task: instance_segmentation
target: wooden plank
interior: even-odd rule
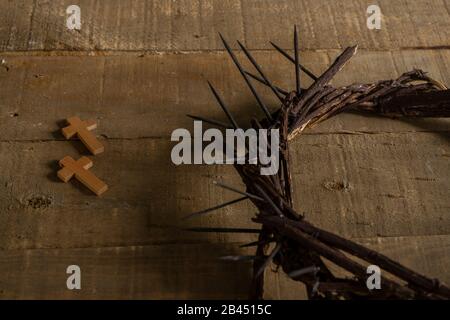
[[[19,248],[116,246],[198,241],[226,242],[231,241],[256,241],[255,235],[243,235],[201,234],[179,230],[190,226],[243,227],[256,226],[249,221],[254,209],[249,202],[239,203],[210,216],[205,216],[187,221],[181,219],[188,214],[238,197],[233,192],[224,192],[211,184],[214,179],[231,180],[233,184],[238,181],[232,167],[200,166],[195,165],[175,167],[170,160],[171,142],[157,139],[136,140],[103,140],[106,152],[91,158],[95,165],[89,170],[107,183],[110,189],[99,198],[76,181],[64,184],[55,176],[59,167],[56,161],[66,155],[77,156],[87,151],[81,142],[71,142],[62,141],[52,142],[0,143],[0,150],[3,174],[0,179],[0,245],[2,249]]]
[[[295,194],[298,211],[305,210],[308,220],[343,235],[354,237],[423,235],[428,234],[448,234],[448,225],[450,219],[447,213],[450,206],[448,192],[450,188],[446,180],[450,171],[448,134],[441,135],[429,134],[380,134],[370,135],[325,135],[317,139],[313,136],[301,136],[292,148],[292,173],[295,178],[294,182]],[[437,183],[433,187],[430,183]]]
[[[432,278],[437,278],[447,284],[450,284],[450,273],[448,268],[450,257],[449,253],[450,247],[450,238],[447,234],[446,236],[409,237],[377,238],[358,239],[359,242],[381,252],[407,266]]]
[[[450,0],[379,0],[383,15],[383,28],[377,32],[366,29],[366,8],[373,1],[281,0],[227,0],[146,1],[142,0],[80,1],[83,26],[81,31],[68,31],[65,26],[65,8],[73,2],[66,0],[0,1],[0,58],[7,61],[0,68],[0,161],[0,298],[231,298],[246,298],[250,276],[250,264],[225,263],[216,259],[220,255],[239,254],[238,245],[255,239],[255,235],[201,234],[180,231],[187,226],[255,227],[249,220],[255,208],[246,202],[188,222],[181,219],[184,215],[238,197],[232,193],[216,189],[211,183],[214,178],[244,188],[231,167],[193,166],[174,167],[171,163],[168,137],[174,128],[192,126],[184,114],[189,113],[225,120],[206,87],[205,80],[210,79],[223,93],[240,123],[245,124],[251,116],[261,116],[219,41],[218,30],[231,40],[241,39],[277,84],[292,89],[293,68],[267,44],[272,39],[285,48],[292,48],[292,25],[298,23],[301,34],[302,61],[316,73],[322,72],[340,51],[334,49],[357,43],[363,49],[335,80],[336,85],[392,78],[415,67],[430,71],[432,77],[450,84],[449,15]],[[401,121],[345,114],[324,123],[300,138],[292,146],[295,207],[315,224],[366,244],[419,271],[450,283],[448,268],[450,240],[449,197],[449,121],[444,119]],[[73,114],[98,119],[100,127],[96,132],[107,147],[105,154],[94,158],[93,171],[108,182],[112,188],[102,197],[97,199],[77,183],[66,185],[56,180],[57,160],[68,154],[77,157],[86,151],[79,141],[65,142],[58,131],[61,120]],[[304,299],[304,288],[280,272],[266,274],[266,298]],[[65,267],[79,263],[83,271],[83,291],[67,291]],[[278,106],[268,90],[262,95],[273,109]]]
[[[7,251],[0,252],[0,299],[220,299],[243,299],[247,297],[251,274],[249,262],[237,263],[218,260],[220,256],[235,254],[237,245],[229,244],[176,244],[168,245],[94,248],[62,250],[54,249]],[[66,272],[67,266],[76,264],[81,268],[81,290],[68,290],[66,284],[67,276]]]
[[[168,137],[175,128],[191,128],[191,120],[185,116],[189,113],[225,121],[225,117],[215,101],[206,84],[206,78],[215,84],[241,125],[247,126],[252,116],[263,116],[236,69],[226,54],[197,53],[184,55],[170,54],[145,56],[69,57],[6,57],[9,72],[0,68],[0,106],[3,111],[0,115],[0,140],[45,140],[59,138],[59,122],[72,115],[99,120],[96,134],[114,138]],[[422,49],[412,51],[384,52],[361,51],[336,78],[335,85],[347,85],[352,83],[394,78],[403,72],[419,67],[429,71],[431,76],[450,84],[450,50],[427,51]],[[443,119],[396,120],[352,114],[338,116],[308,132],[318,133],[345,132],[388,132],[449,131],[450,121]],[[294,85],[293,66],[277,53],[269,52],[256,52],[255,56],[276,84],[291,90]],[[301,59],[317,73],[324,70],[338,51],[317,53],[306,52]],[[259,90],[272,110],[279,108],[272,91],[259,86]]]
[[[231,192],[222,190],[212,184],[212,180],[220,180],[244,189],[232,166],[182,165],[175,168],[170,159],[171,143],[163,139],[103,139],[105,153],[93,158],[94,167],[90,170],[109,185],[109,189],[100,199],[75,182],[65,184],[56,179],[57,161],[66,155],[76,156],[87,151],[80,141],[8,142],[0,142],[0,161],[3,173],[0,180],[0,244],[2,249],[139,245],[185,241],[203,241],[222,242],[255,240],[255,235],[181,233],[178,228],[190,226],[241,227],[258,227],[249,221],[255,209],[249,202],[239,203],[212,214],[186,221],[181,218],[191,212],[211,207],[239,196]],[[370,135],[305,135],[292,145],[293,173],[296,209],[306,213],[307,219],[324,228],[349,237],[398,236],[436,234],[449,234],[450,220],[448,216],[450,183],[447,178],[450,171],[448,136],[429,133],[379,134]]]
[[[0,251],[0,299],[169,299],[242,299],[247,297],[252,265],[247,262],[229,262],[218,260],[220,256],[234,254],[250,254],[251,250],[237,250],[238,243],[228,244],[187,244],[94,248],[12,250]],[[439,278],[446,283],[450,282],[448,267],[450,257],[447,253],[450,246],[450,236],[437,236],[359,239],[359,241],[376,249],[410,267],[431,277]],[[306,295],[302,285],[291,280],[280,269],[277,273],[266,271],[265,292],[265,299],[305,299]],[[81,267],[81,290],[69,291],[66,286],[67,275],[66,268],[73,263]]]
[[[368,6],[374,4],[371,0],[348,0],[335,2],[326,0],[251,0],[247,1],[231,0],[188,0],[180,1],[162,0],[123,0],[97,1],[83,0],[77,2],[81,9],[82,27],[80,31],[69,30],[66,26],[66,8],[73,3],[68,0],[49,1],[45,0],[32,1],[28,0],[11,1],[1,0],[0,51],[42,50],[119,50],[123,51],[134,50],[186,51],[193,50],[223,50],[217,35],[220,31],[226,36],[243,40],[251,49],[269,49],[268,40],[275,40],[286,49],[292,46],[293,24],[299,24],[302,48],[313,49],[328,49],[341,48],[358,43],[365,49],[389,49],[401,47],[435,47],[448,46],[450,24],[448,8],[442,0],[377,0],[383,14],[381,30],[369,30],[366,25]]]

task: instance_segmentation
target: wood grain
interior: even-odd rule
[[[302,0],[224,0],[185,0],[181,1],[163,0],[118,0],[100,1],[81,0],[77,2],[81,9],[82,26],[80,31],[68,30],[66,26],[66,8],[73,3],[68,0],[49,1],[45,0],[32,1],[28,0],[11,1],[1,0],[0,23],[0,51],[141,51],[145,50],[174,51],[224,50],[216,34],[221,31],[226,37],[242,40],[251,49],[271,49],[268,40],[274,40],[284,48],[292,48],[293,24],[299,25],[301,48],[317,50],[343,48],[358,43],[361,48],[374,49],[448,47],[450,35],[448,4],[441,0],[377,0],[382,12],[382,30],[369,30],[366,25],[368,6],[374,4],[371,0],[352,1]]]
[[[213,179],[242,187],[231,166],[182,165],[177,167],[170,162],[171,143],[163,139],[126,139],[122,140],[105,140],[106,153],[95,158],[95,173],[111,187],[100,199],[74,182],[63,184],[56,178],[57,162],[61,155],[72,154],[85,150],[80,142],[51,141],[45,142],[0,142],[0,160],[5,173],[0,179],[0,212],[0,243],[3,249],[50,248],[133,245],[204,240],[216,242],[241,241],[253,241],[255,236],[181,233],[177,228],[189,226],[252,227],[249,218],[254,210],[249,202],[239,203],[211,214],[187,221],[180,219],[187,214],[219,204],[237,197],[233,192],[222,190],[212,184]],[[448,191],[450,187],[447,177],[450,171],[448,138],[432,133],[379,134],[369,135],[305,135],[292,146],[294,195],[296,208],[307,215],[308,220],[324,228],[349,237],[432,235],[446,235],[450,230],[450,220],[447,213],[450,206]]]
[[[217,258],[237,251],[232,244],[195,244],[177,245],[135,246],[99,248],[65,249],[47,249],[16,251],[0,251],[0,298],[5,299],[168,299],[203,299],[246,298],[250,274],[248,267],[249,263],[238,264],[222,261]],[[67,277],[66,268],[74,263],[81,268],[81,290],[68,291],[66,284]]]
[[[206,79],[210,80],[220,91],[240,125],[249,126],[251,116],[259,117],[263,115],[234,66],[225,54],[200,53],[181,55],[152,55],[141,58],[134,56],[83,57],[8,57],[9,71],[0,68],[0,111],[0,140],[41,140],[58,139],[61,122],[69,115],[77,114],[83,119],[96,119],[99,125],[94,134],[112,138],[168,137],[175,128],[191,128],[192,122],[185,114],[195,114],[222,121],[226,119],[207,86]],[[395,78],[402,73],[419,67],[427,70],[431,76],[445,83],[450,83],[450,50],[429,51],[428,50],[392,52],[359,52],[340,73],[333,83],[337,85],[347,85],[356,82],[366,82]],[[363,133],[385,132],[450,131],[450,121],[445,119],[429,120],[395,120],[351,114],[344,114],[314,128],[311,133],[356,132]],[[288,89],[293,89],[295,85],[292,65],[277,52],[256,52],[254,56],[276,84]],[[323,71],[332,59],[336,58],[338,51],[319,53],[309,52],[302,56],[302,63],[316,71]],[[270,110],[275,110],[280,106],[271,90],[256,84]],[[308,84],[308,79],[304,78],[301,83]]]
[[[219,260],[218,257],[231,254],[249,254],[248,250],[236,249],[240,243],[226,244],[175,244],[117,247],[57,249],[11,250],[0,252],[0,299],[181,299],[185,298],[198,299],[246,299],[250,277],[250,264],[246,262],[233,263]],[[387,255],[432,277],[439,277],[446,282],[450,282],[448,271],[450,236],[426,236],[417,237],[364,238],[358,241]],[[300,284],[291,280],[280,271],[266,273],[265,299],[305,299],[306,295]],[[81,291],[66,290],[66,268],[73,263],[81,267]]]
[[[65,28],[65,8],[73,2],[66,0],[0,0],[0,81],[0,298],[88,299],[177,298],[247,298],[251,264],[227,263],[217,260],[217,256],[252,252],[238,249],[240,244],[255,240],[255,235],[193,233],[180,230],[189,226],[254,227],[249,218],[255,209],[246,201],[190,221],[180,220],[184,215],[236,198],[232,192],[216,189],[211,180],[219,180],[238,187],[242,187],[232,168],[225,166],[175,166],[171,164],[169,135],[176,128],[193,128],[188,113],[224,121],[224,116],[206,87],[207,78],[219,89],[239,123],[245,126],[252,116],[261,117],[254,101],[224,50],[217,35],[220,30],[231,43],[238,39],[244,43],[276,85],[289,90],[294,89],[294,71],[291,64],[273,50],[268,41],[273,40],[283,48],[292,49],[293,24],[298,24],[302,63],[317,74],[321,73],[347,45],[359,44],[359,52],[336,78],[334,84],[339,85],[393,78],[413,68],[425,69],[435,79],[450,85],[450,0],[377,0],[383,13],[382,30],[372,32],[366,28],[366,8],[374,1],[284,0],[194,0],[172,1],[140,0],[78,1],[82,11],[82,28],[79,33]],[[314,128],[292,144],[294,196],[295,207],[313,223],[376,249],[420,272],[450,283],[449,260],[450,121],[444,119],[398,120],[352,114],[343,114]],[[74,114],[99,122],[95,133],[105,146],[105,153],[95,157],[95,172],[111,186],[102,198],[97,198],[75,181],[65,184],[57,180],[58,160],[67,155],[78,158],[88,152],[80,141],[65,141],[60,132],[66,118]],[[304,289],[280,272],[266,274],[266,299],[304,299]],[[75,292],[66,289],[66,267],[78,263],[82,269],[82,291]],[[256,86],[271,109],[279,108],[271,90]],[[310,85],[309,79],[303,76],[301,84]]]

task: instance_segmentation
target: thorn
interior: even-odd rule
[[[219,104],[220,105],[232,124],[235,130],[236,129],[238,128],[238,124],[237,123],[234,119],[229,110],[215,89],[209,81],[207,81],[210,88]]]
[[[280,94],[277,89],[276,89],[265,75],[260,67],[256,61],[250,53],[240,41],[237,41],[238,44],[244,52],[247,57],[258,72],[262,77],[264,79],[264,83],[270,87],[274,93],[279,99],[283,103],[284,99]]]
[[[298,36],[297,27],[298,26],[294,25],[294,55],[295,65],[296,85],[296,89],[297,95],[300,95],[301,94],[300,83],[300,72],[299,61],[298,42]]]
[[[253,199],[261,201],[265,201],[264,199],[258,196],[242,191],[239,190],[233,187],[229,186],[217,181],[213,181],[213,184],[217,185],[221,187],[235,192],[246,196]]]
[[[290,61],[295,64],[295,59],[290,56],[287,52],[273,42],[270,42],[270,43],[273,47]],[[316,76],[310,71],[306,68],[300,64],[299,65],[301,70],[305,72],[309,77],[315,81],[319,78]]]
[[[192,118],[190,119],[202,121],[207,123],[225,128],[231,128],[230,125],[227,124],[222,122],[206,118],[198,116],[187,114],[187,117]]]
[[[272,117],[270,113],[265,105],[260,98],[247,75],[244,71],[237,58],[234,54],[233,52],[226,41],[221,34],[220,32],[219,35],[227,51],[235,64],[249,87],[258,103],[258,104],[265,114],[267,118],[271,121],[272,121]]]
[[[219,209],[238,202],[248,199],[248,197],[246,196],[244,197],[238,198],[210,208],[193,213],[190,214],[182,218],[185,219],[189,219],[195,216],[197,216],[205,214]]]
[[[281,245],[279,242],[277,245],[261,266],[255,275],[255,278],[258,278],[264,271],[267,266],[274,257],[279,251],[281,249]]]
[[[318,291],[320,283],[319,280],[317,280],[314,285],[312,289],[311,295],[314,296],[315,296]]]
[[[293,271],[288,274],[289,277],[292,278],[296,278],[305,274],[312,273],[316,274],[319,270],[320,272],[320,268],[315,266],[312,266],[308,267]]]
[[[275,241],[274,239],[267,239],[269,240],[257,241],[256,241],[245,244],[238,246],[241,248],[251,247],[261,245],[268,244]]]
[[[267,86],[268,86],[268,84],[264,79],[257,76],[247,71],[245,71],[246,74],[257,81],[258,81],[263,84]],[[284,95],[287,95],[288,93],[287,91],[279,87],[274,85],[274,88],[280,93]]]
[[[265,201],[269,203],[280,217],[282,217],[284,216],[280,209],[279,209],[266,193],[259,185],[255,184],[255,186],[258,190],[265,200]]]
[[[220,260],[229,261],[249,261],[259,259],[261,259],[261,257],[248,255],[240,255],[242,256],[237,255],[235,256],[225,256],[219,257]]]
[[[188,228],[184,229],[187,231],[198,232],[205,232],[226,233],[243,233],[258,234],[262,231],[260,229],[256,229],[238,228],[212,228],[204,227],[206,228],[200,227]]]

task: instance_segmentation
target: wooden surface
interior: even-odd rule
[[[450,29],[449,12],[450,0],[377,0],[383,12],[384,27],[375,33],[366,27],[366,9],[375,2],[369,0],[345,0],[341,1],[319,0],[183,0],[80,0],[76,2],[82,10],[83,26],[80,32],[71,32],[65,27],[66,8],[74,2],[67,0],[2,0],[0,20],[4,21],[0,41],[0,49],[20,51],[63,50],[152,50],[163,51],[224,50],[216,32],[242,40],[252,49],[271,49],[268,39],[276,40],[283,47],[292,48],[293,24],[298,24],[303,48],[316,50],[342,48],[357,43],[363,48],[377,50],[425,47],[440,47],[449,45]]]
[[[346,45],[358,43],[362,49],[334,81],[335,85],[390,79],[414,68],[426,69],[436,79],[450,85],[450,0],[402,0],[378,1],[383,13],[382,31],[373,31],[366,29],[366,8],[371,1],[286,0],[282,1],[192,1],[146,1],[140,0],[80,1],[83,26],[80,32],[66,30],[65,10],[71,1],[0,1],[0,85],[0,298],[123,298],[246,298],[251,268],[248,262],[235,263],[220,261],[219,256],[252,252],[237,248],[241,244],[254,240],[254,236],[230,234],[197,234],[181,230],[188,226],[253,227],[249,219],[255,210],[249,203],[240,203],[206,216],[187,221],[181,219],[184,215],[238,197],[211,184],[214,179],[242,186],[231,166],[174,166],[170,160],[170,133],[177,128],[193,128],[185,113],[191,113],[221,120],[225,119],[206,86],[206,79],[211,80],[221,92],[242,125],[247,125],[251,116],[262,116],[219,42],[218,30],[231,40],[243,40],[277,85],[292,90],[294,73],[291,65],[267,44],[270,39],[290,50],[293,24],[297,23],[301,32],[302,63],[319,74]],[[423,273],[450,283],[450,179],[450,121],[442,119],[398,120],[344,113],[308,132],[292,144],[295,207],[314,223],[376,249]],[[76,182],[65,184],[57,180],[58,160],[67,155],[77,158],[88,153],[81,141],[65,141],[59,130],[66,118],[73,115],[97,120],[98,128],[93,131],[105,146],[105,152],[93,158],[94,167],[90,170],[109,185],[109,189],[100,199]],[[266,298],[305,299],[304,289],[281,273],[267,272]],[[66,267],[77,263],[82,269],[82,290],[69,291],[66,287]],[[272,110],[278,107],[269,91],[257,86]]]

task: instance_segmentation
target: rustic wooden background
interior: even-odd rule
[[[251,0],[109,0],[100,1],[0,0],[0,135],[0,298],[159,298],[246,298],[250,278],[250,264],[219,261],[218,256],[243,253],[237,246],[254,239],[251,235],[197,234],[179,230],[187,226],[253,226],[248,220],[255,211],[250,204],[238,204],[188,222],[180,220],[183,215],[237,197],[211,184],[214,178],[239,186],[239,178],[229,166],[173,166],[170,160],[170,133],[176,128],[193,126],[185,114],[190,113],[224,120],[204,81],[208,78],[219,88],[242,125],[252,117],[261,115],[216,35],[220,30],[228,40],[242,40],[278,85],[293,89],[293,67],[268,45],[269,39],[290,50],[294,23],[299,25],[303,63],[317,73],[323,71],[342,49],[349,45],[360,44],[359,53],[333,82],[338,85],[392,78],[415,67],[429,71],[432,77],[450,85],[450,0],[281,0],[273,1]],[[450,283],[450,134],[450,122],[444,119],[396,120],[345,113],[321,125],[297,139],[292,148],[296,208],[316,224],[379,250],[421,272]],[[99,120],[96,132],[107,150],[93,159],[93,171],[110,185],[110,190],[100,198],[92,195],[77,183],[64,184],[56,179],[57,161],[66,155],[77,157],[87,152],[79,141],[66,142],[59,131],[62,120],[72,115]],[[303,288],[280,273],[267,273],[266,298],[305,298]],[[372,31],[366,28],[366,8],[373,3],[379,4],[383,14],[382,30]],[[66,267],[71,264],[80,265],[82,272],[82,291],[69,291],[66,287]],[[81,8],[82,30],[70,31],[65,27],[66,6],[77,3]],[[258,87],[273,109],[278,106],[268,90]]]

